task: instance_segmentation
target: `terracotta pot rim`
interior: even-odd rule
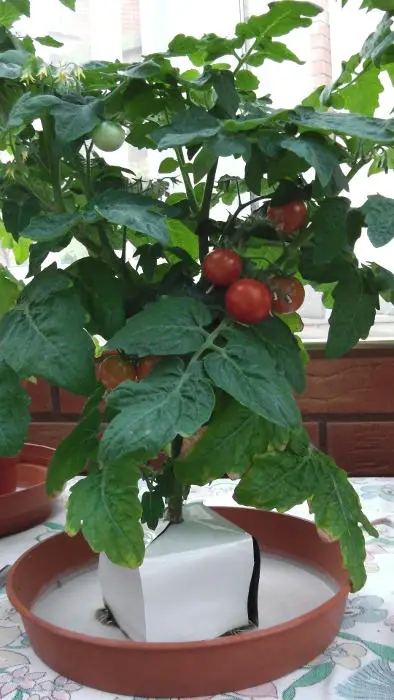
[[[45,486],[48,465],[55,451],[53,448],[26,442],[20,454],[16,469],[18,473],[17,484],[24,487],[7,494],[0,495],[0,538],[23,531],[38,524],[43,521],[50,515],[53,499],[47,495]]]
[[[48,540],[44,540],[26,551],[13,565],[8,575],[7,584],[7,594],[12,605],[25,618],[35,625],[71,641],[83,642],[101,648],[140,650],[144,650],[148,652],[157,652],[192,651],[208,645],[213,648],[220,647],[236,647],[243,644],[246,640],[250,643],[273,635],[280,634],[311,621],[332,609],[345,597],[351,592],[350,582],[342,584],[338,581],[332,580],[338,587],[338,591],[331,596],[328,601],[309,611],[288,621],[268,628],[231,636],[192,642],[135,642],[131,640],[112,640],[102,637],[75,632],[51,623],[36,615],[19,600],[14,590],[14,580],[17,568],[27,557],[31,559],[37,549],[44,547]],[[271,513],[271,515],[290,518],[294,520],[301,521],[307,526],[312,526],[310,521],[294,516]],[[55,535],[49,539],[62,539],[69,536],[64,532]],[[281,555],[279,551],[264,549],[264,553]],[[322,547],[336,546],[335,543],[322,543]],[[98,554],[92,553],[91,561],[97,559]],[[53,581],[48,581],[48,587],[52,582]],[[63,571],[59,575],[67,573]]]

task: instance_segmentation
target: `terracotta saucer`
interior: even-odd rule
[[[115,694],[148,697],[179,697],[208,696],[260,685],[283,676],[311,661],[327,648],[339,630],[349,590],[348,576],[343,568],[339,548],[336,544],[322,544],[312,523],[293,517],[243,508],[216,508],[217,512],[237,524],[256,537],[264,551],[295,560],[333,581],[336,588],[329,600],[305,614],[270,628],[239,635],[201,642],[152,644],[110,639],[73,632],[46,621],[32,612],[35,603],[49,585],[63,576],[95,562],[95,557],[82,537],[69,538],[63,533],[46,540],[25,553],[13,567],[8,577],[7,591],[11,603],[20,613],[34,650],[43,661],[58,673],[84,685]],[[61,601],[61,586],[58,594]]]
[[[18,465],[18,487],[16,491],[10,494],[0,496],[0,537],[13,534],[25,530],[38,524],[47,518],[51,512],[52,506],[52,500],[47,497],[45,486],[47,467],[55,451],[51,448],[38,445],[26,444],[20,456],[20,461]]]

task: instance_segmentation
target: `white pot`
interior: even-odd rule
[[[196,641],[215,638],[237,628],[248,626],[251,617],[257,616],[257,592],[260,567],[259,552],[251,536],[199,502],[184,506],[184,521],[178,525],[170,525],[149,544],[143,564],[138,569],[130,569],[113,564],[103,553],[99,557],[99,577],[103,598],[120,628],[131,640],[154,642],[177,642]]]

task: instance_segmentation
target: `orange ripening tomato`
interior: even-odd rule
[[[97,379],[109,390],[115,389],[118,385],[127,380],[137,381],[138,379],[135,366],[125,358],[119,355],[114,356],[110,355],[103,360],[99,365],[97,371]]]
[[[146,378],[151,372],[156,364],[162,359],[161,356],[155,356],[151,355],[141,359],[138,363],[137,368],[137,376],[139,380]]]

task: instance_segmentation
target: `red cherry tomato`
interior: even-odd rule
[[[298,310],[303,304],[305,297],[305,291],[301,282],[295,278],[276,277],[269,280],[273,298],[272,305],[272,311],[281,314],[290,313]]]
[[[116,356],[107,356],[99,365],[97,371],[97,379],[109,390],[115,389],[118,385],[127,380],[137,381],[138,380],[136,368],[125,358],[118,355]]]
[[[307,207],[303,201],[294,200],[284,205],[269,207],[267,213],[268,217],[274,226],[281,232],[285,234],[291,233],[303,227],[307,219]]]
[[[270,312],[272,303],[272,297],[271,292],[268,286],[254,279],[249,279],[245,278],[237,281],[230,286],[226,293],[225,299],[225,303],[228,314],[235,320],[244,323],[258,323],[268,316]]]
[[[224,249],[216,249],[210,253],[204,258],[202,266],[203,275],[215,286],[228,286],[240,278],[242,271],[242,261],[239,255],[232,250]]]
[[[151,372],[155,365],[162,359],[161,356],[147,356],[139,361],[137,367],[137,371],[138,379],[141,380],[148,376]]]

